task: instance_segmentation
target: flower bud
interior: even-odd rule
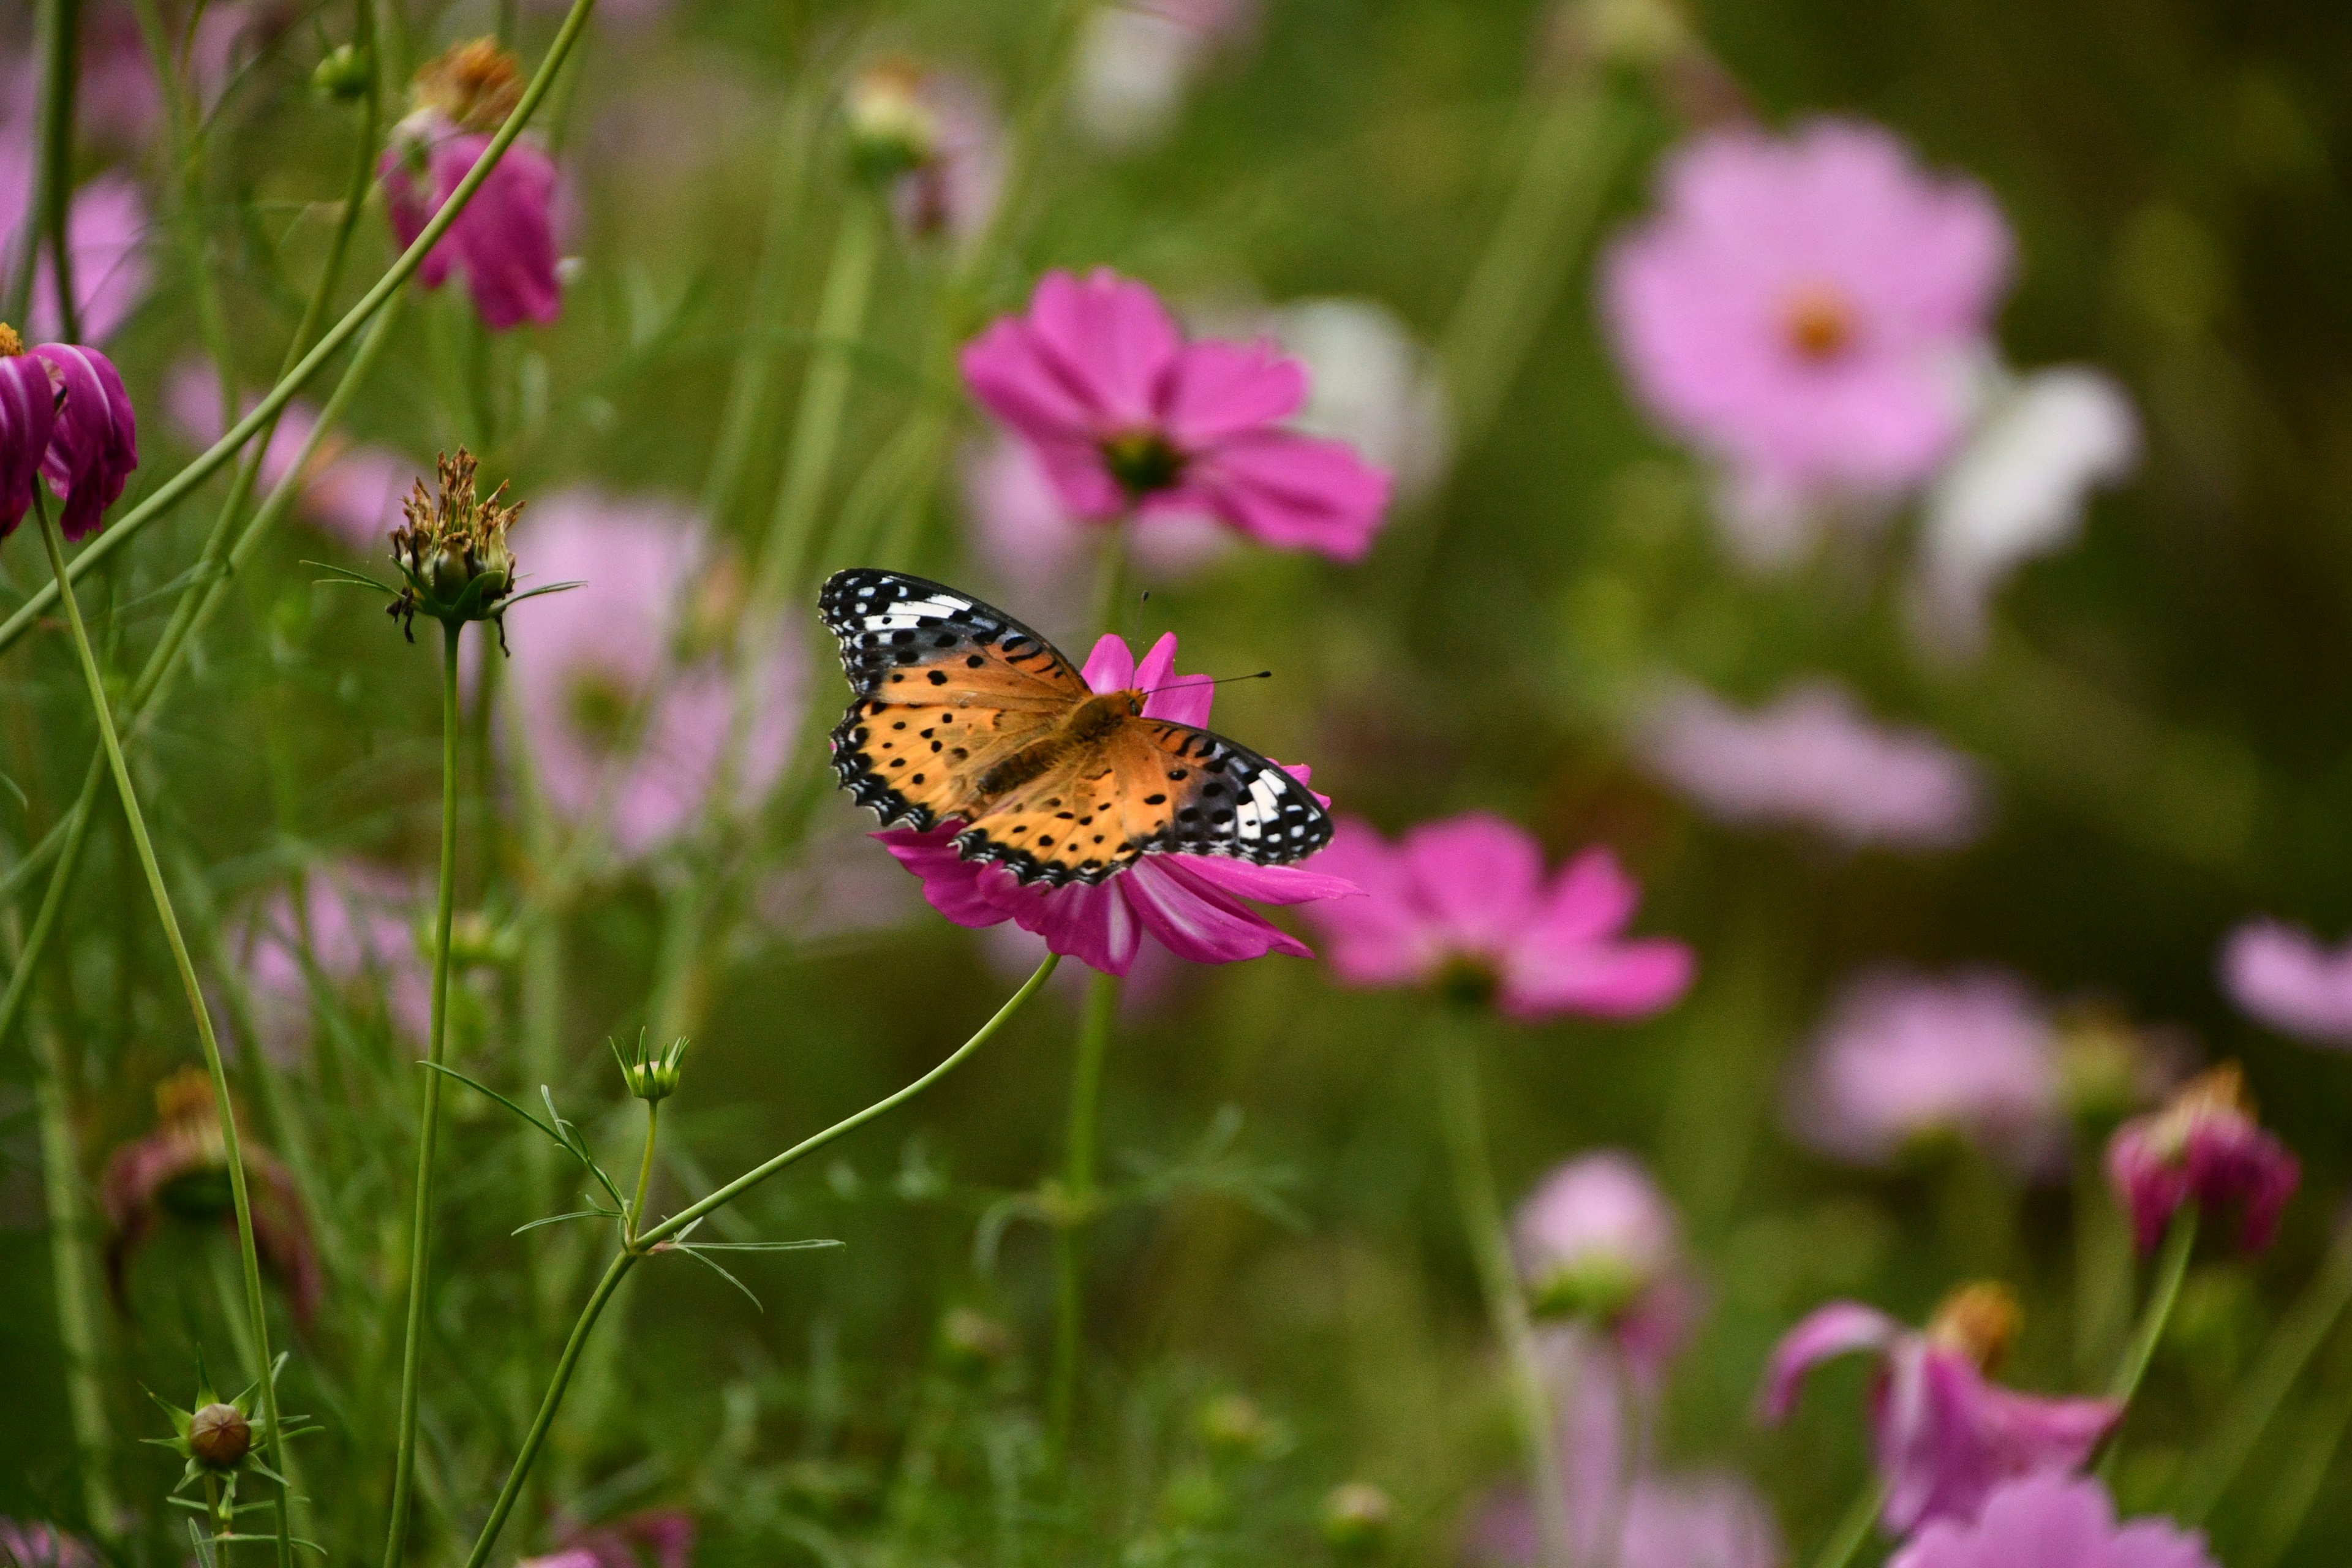
[[[634,1058],[623,1058],[620,1065],[630,1094],[649,1102],[656,1102],[675,1093],[681,1075],[683,1058],[689,1042],[682,1036],[667,1047],[648,1053],[645,1035],[641,1032]]]
[[[252,1446],[252,1430],[247,1415],[233,1404],[215,1401],[203,1405],[191,1415],[185,1440],[192,1457],[206,1468],[221,1470],[232,1469],[247,1457]]]
[[[2182,1087],[2161,1110],[2124,1123],[2109,1142],[2106,1159],[2110,1186],[2133,1217],[2141,1250],[2153,1250],[2178,1209],[2193,1201],[2210,1213],[2235,1205],[2240,1212],[2242,1246],[2255,1252],[2268,1247],[2284,1206],[2300,1184],[2300,1163],[2294,1155],[2258,1123],[2239,1068],[2232,1062],[2207,1071]]]
[[[847,93],[845,110],[852,165],[861,176],[879,185],[925,165],[935,153],[938,138],[937,118],[921,97],[922,70],[908,60],[880,60],[859,74]]]
[[[354,100],[365,94],[375,68],[372,54],[346,42],[323,57],[314,69],[311,79],[312,90],[326,98],[346,101]]]
[[[1320,1512],[1319,1530],[1326,1542],[1343,1556],[1360,1558],[1374,1556],[1386,1547],[1393,1531],[1394,1503],[1383,1489],[1364,1482],[1349,1482],[1334,1488],[1325,1498]]]
[[[1255,1462],[1274,1458],[1288,1447],[1288,1435],[1281,1425],[1267,1416],[1256,1403],[1242,1394],[1230,1393],[1213,1397],[1202,1404],[1196,1414],[1195,1426],[1202,1443],[1218,1458],[1241,1462]]]

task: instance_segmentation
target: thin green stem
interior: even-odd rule
[[[2131,1301],[2132,1250],[2128,1224],[2106,1187],[2100,1139],[2084,1137],[2073,1158],[2073,1203],[2074,1253],[2074,1364],[2077,1376],[2085,1383],[2095,1377],[2099,1369],[2112,1364],[2128,1321]]]
[[[1533,1500],[1543,1568],[1571,1568],[1574,1551],[1558,1439],[1554,1399],[1541,1365],[1526,1302],[1509,1252],[1504,1220],[1492,1176],[1475,1044],[1464,1021],[1448,1018],[1439,1025],[1439,1078],[1457,1204],[1494,1330],[1505,1352],[1530,1496]]]
[[[2118,1447],[2117,1436],[2177,1303],[2184,1281],[2199,1226],[2199,1207],[2192,1202],[2182,1205],[2172,1218],[2157,1258],[2149,1296],[2124,1351],[2109,1387],[2109,1397],[2125,1411],[2114,1433],[2110,1433],[2098,1471],[2103,1478],[2111,1477]]]
[[[46,216],[62,197],[50,190],[60,160],[52,159],[51,149],[70,141],[71,95],[76,70],[73,57],[77,48],[74,0],[47,0],[40,9],[36,47],[43,64],[36,121],[41,128],[42,146],[35,163],[33,199],[19,231],[17,249],[7,268],[8,288],[0,319],[22,326],[26,324],[42,246],[51,231]]]
[[[420,1389],[423,1321],[429,1274],[433,1191],[443,1071],[426,1072],[419,1128],[416,1175],[409,1238],[408,1281],[393,1489],[383,1560],[386,1568],[398,1568],[406,1542]],[[427,1060],[437,1070],[446,1058],[450,938],[454,913],[459,785],[459,648],[464,622],[444,622],[441,845],[434,944]]]
[[[1121,981],[1117,976],[1098,972],[1090,976],[1073,1061],[1060,1220],[1055,1237],[1057,1288],[1055,1345],[1048,1408],[1050,1441],[1054,1452],[1066,1454],[1075,1415],[1076,1394],[1083,1346],[1083,1237],[1096,1196],[1100,1099],[1107,1051],[1116,1016]]]
[[[1050,953],[1031,976],[966,1042],[931,1069],[900,1089],[762,1163],[660,1224],[637,1235],[633,1244],[615,1256],[596,1286],[567,1341],[539,1411],[498,1498],[467,1560],[466,1568],[483,1568],[536,1461],[593,1325],[636,1258],[659,1250],[665,1242],[773,1174],[924,1092],[993,1037],[1049,979],[1060,959]]]
[[[103,679],[71,586],[61,535],[41,489],[35,487],[35,506],[43,539],[130,833],[196,1026],[211,1081],[230,1181],[247,1297],[247,1307],[258,1363],[266,1371],[260,1382],[268,1441],[275,1445],[281,1433],[267,1317],[241,1142],[221,1054],[207,1005],[160,868],[117,732]],[[284,1487],[276,1488],[276,1518],[280,1568],[288,1568],[292,1559]]]
[[[103,1321],[91,1276],[88,1249],[91,1235],[79,1140],[72,1118],[66,1066],[55,1028],[43,1017],[27,1030],[35,1068],[45,1193],[49,1222],[53,1295],[57,1307],[59,1346],[86,1517],[100,1536],[110,1539],[121,1531],[123,1521],[110,1470],[111,1438],[98,1363]]]
[[[173,179],[172,227],[187,272],[199,335],[215,367],[224,419],[237,403],[236,360],[226,310],[203,222],[202,172],[203,131],[186,100],[180,77],[181,52],[174,48],[170,29],[155,0],[133,0],[133,9],[163,101],[165,150]]]
[[[775,368],[774,339],[784,330],[793,235],[811,129],[804,102],[783,115],[775,151],[770,210],[740,347],[731,371],[714,451],[702,496],[702,514],[722,527],[730,521],[740,496]]]
[[[646,1128],[644,1149],[634,1196],[625,1223],[627,1235],[633,1246],[643,1221],[656,1152],[660,1100],[647,1100],[646,1104]]]
[[[530,119],[586,25],[596,0],[575,0],[516,107],[470,170],[414,241],[368,291],[269,392],[213,446],[121,518],[72,561],[70,571],[76,578],[86,574],[162,516],[241,450],[362,328],[390,301],[456,221]],[[59,586],[51,583],[34,594],[0,625],[0,653],[14,646],[58,599]]]
[[[50,0],[51,31],[47,38],[42,99],[42,163],[38,226],[46,233],[51,247],[59,331],[62,342],[79,342],[81,331],[69,240],[75,92],[79,48],[79,0]]]
[[[1885,1481],[1874,1477],[1863,1487],[1815,1559],[1814,1568],[1847,1568],[1871,1537],[1885,1505],[1886,1489]]]

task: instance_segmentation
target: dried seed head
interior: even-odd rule
[[[407,587],[391,613],[405,620],[420,611],[450,624],[494,618],[513,587],[516,568],[507,542],[508,530],[522,510],[522,502],[507,503],[504,483],[487,499],[477,494],[475,458],[462,448],[454,457],[444,453],[437,464],[437,493],[429,492],[420,479],[404,504],[404,523],[393,531],[390,543]]]

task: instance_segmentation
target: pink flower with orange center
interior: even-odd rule
[[[2140,1249],[2153,1251],[2177,1211],[2192,1200],[2210,1215],[2234,1206],[2241,1215],[2240,1240],[2249,1251],[2267,1247],[2286,1204],[2299,1186],[2301,1170],[2298,1159],[2257,1122],[2237,1064],[2228,1063],[2205,1072],[2183,1086],[2162,1110],[2124,1123],[2109,1141],[2106,1160],[2110,1186],[2132,1215]]]

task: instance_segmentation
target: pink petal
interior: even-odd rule
[[[1645,939],[1633,942],[1549,948],[1527,941],[1515,945],[1505,969],[1499,1004],[1506,1015],[1533,1022],[1564,1013],[1614,1019],[1643,1018],[1678,1002],[1695,978],[1696,959],[1685,944],[1667,939]]]
[[[982,864],[962,860],[952,847],[952,833],[936,829],[927,832],[896,829],[870,835],[883,845],[899,864],[920,879],[925,899],[940,913],[957,924],[973,928],[987,928],[1011,918],[1009,911],[994,901],[982,887]]]
[[[1294,415],[1307,399],[1305,370],[1296,361],[1282,357],[1270,341],[1248,344],[1210,341],[1187,345],[1178,358],[1160,412],[1162,425],[1181,450],[1195,451],[1240,434],[1274,425]]]
[[[1074,884],[1057,889],[1021,889],[1003,868],[990,866],[985,879],[997,899],[1010,906],[1020,926],[1044,938],[1052,951],[1074,957],[1104,973],[1125,976],[1135,963],[1144,930],[1122,889],[1136,874],[1133,870],[1095,887]]]
[[[1153,504],[1171,510],[1206,508],[1249,535],[1273,547],[1308,550],[1350,563],[1368,552],[1390,496],[1390,477],[1367,464],[1345,443],[1276,430],[1264,430],[1231,437],[1195,458],[1181,485],[1152,499]]]
[[[1137,665],[1133,653],[1124,638],[1117,634],[1106,633],[1097,640],[1082,668],[1081,674],[1090,689],[1099,694],[1132,689],[1137,681]]]
[[[1273,952],[1311,957],[1308,947],[1268,922],[1199,873],[1192,857],[1148,857],[1116,880],[1138,916],[1158,940],[1179,956],[1196,963],[1228,963],[1255,958]]]
[[[1816,1364],[1841,1355],[1864,1351],[1884,1353],[1908,1331],[1887,1315],[1856,1301],[1842,1300],[1824,1305],[1804,1318],[1779,1341],[1767,1365],[1759,1404],[1759,1417],[1769,1424],[1780,1425],[1792,1410],[1802,1379]]]
[[[1390,988],[1431,979],[1444,958],[1444,950],[1414,893],[1413,879],[1402,853],[1386,843],[1373,827],[1358,818],[1343,817],[1336,825],[1332,842],[1306,863],[1314,872],[1355,886],[1363,896],[1320,901],[1306,911],[1306,918],[1322,938],[1332,971],[1344,984]]]
[[[1401,851],[1419,900],[1453,949],[1499,959],[1538,911],[1543,868],[1542,848],[1528,832],[1490,813],[1475,812],[1414,828],[1404,837]]]
[[[1162,387],[1175,366],[1182,343],[1173,319],[1150,289],[1100,268],[1081,281],[1060,270],[1046,274],[1033,297],[1028,321],[1040,353],[1071,386],[1080,389],[1095,414],[1097,434],[1154,427]]]

